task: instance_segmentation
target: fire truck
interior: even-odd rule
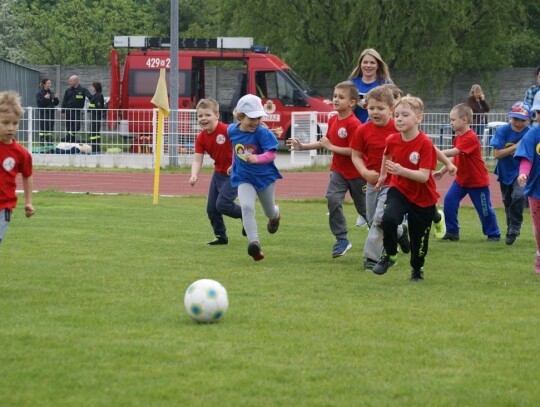
[[[267,116],[263,119],[270,128],[282,128],[284,133],[279,137],[282,141],[291,136],[291,113],[312,111],[321,112],[329,112],[333,110],[331,101],[314,93],[290,67],[275,55],[270,54],[268,47],[254,46],[252,38],[236,37],[222,37],[215,39],[179,39],[178,72],[179,81],[178,104],[179,109],[194,109],[201,98],[213,97],[220,102],[221,119],[226,122],[232,122],[232,112],[239,98],[246,94],[253,94],[261,97]],[[134,135],[151,134],[150,121],[141,120],[141,109],[152,109],[151,100],[155,92],[161,67],[166,69],[167,85],[171,66],[170,55],[170,39],[135,36],[114,37],[114,47],[110,54],[111,74],[110,99],[108,103],[108,128],[116,128],[121,120],[129,124],[129,133]],[[209,78],[208,71],[217,66],[226,71],[233,64],[240,66],[229,70],[236,74],[226,82],[230,90],[226,96],[217,88],[219,84],[215,77]],[[122,75],[120,57],[117,48],[128,47]],[[209,92],[210,84],[211,80],[215,88]]]

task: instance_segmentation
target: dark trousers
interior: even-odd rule
[[[521,188],[518,183],[516,178],[511,185],[506,185],[500,182],[500,187],[505,209],[507,228],[507,234],[519,235],[523,221],[523,212],[526,205],[526,199]]]
[[[238,219],[242,217],[241,207],[235,203],[238,193],[237,188],[231,186],[230,181],[230,177],[224,174],[214,172],[212,176],[209,188],[207,204],[207,214],[214,232],[215,236],[227,237],[225,223],[223,217],[225,215],[235,219]]]
[[[71,133],[75,133],[80,131],[81,126],[80,119],[81,113],[79,109],[66,109],[65,114],[66,128],[66,132]]]
[[[417,269],[423,267],[428,250],[429,244],[429,236],[436,206],[421,207],[411,202],[395,188],[391,187],[388,191],[384,212],[381,223],[381,227],[384,235],[383,240],[384,247],[387,255],[396,255],[398,243],[398,226],[402,224],[405,214],[408,214],[408,228],[410,240],[411,250],[410,264],[412,268]]]

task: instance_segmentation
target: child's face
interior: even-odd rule
[[[422,119],[422,113],[417,113],[409,107],[400,103],[395,109],[394,117],[396,129],[401,132],[406,132],[415,129],[421,123]]]
[[[18,128],[20,120],[19,116],[12,112],[0,112],[0,142],[6,144],[11,144],[15,138]]]
[[[367,109],[370,120],[375,125],[379,127],[383,127],[388,124],[392,116],[394,109],[384,102],[380,101],[370,98],[367,102]]]
[[[343,113],[348,111],[352,111],[353,107],[356,105],[356,101],[351,98],[348,90],[336,88],[333,94],[333,101],[332,99],[334,109],[339,113]]]
[[[450,123],[452,128],[454,132],[461,133],[466,129],[469,124],[467,119],[465,116],[461,117],[459,117],[458,111],[454,110],[453,109],[450,113]]]
[[[519,133],[519,132],[523,131],[528,124],[529,122],[529,120],[524,120],[517,118],[510,118],[510,121],[512,130]]]
[[[250,118],[246,116],[244,118],[240,120],[239,129],[246,132],[251,132],[251,133],[255,132],[261,121],[261,118]]]
[[[198,108],[197,111],[197,117],[198,123],[202,129],[211,132],[217,127],[219,119],[219,113],[214,112],[211,108]]]

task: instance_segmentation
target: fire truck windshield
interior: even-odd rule
[[[159,78],[159,70],[132,69],[129,73],[129,96],[153,96],[156,90],[157,83]],[[189,86],[191,78],[191,72],[186,70],[179,70],[179,97],[189,97]],[[169,70],[166,74],[167,87],[169,88]]]
[[[307,96],[314,97],[321,97],[321,95],[314,91],[309,88],[309,87],[299,75],[291,69],[285,71],[289,75],[292,80]]]

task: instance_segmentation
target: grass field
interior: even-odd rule
[[[212,237],[203,198],[160,198],[159,205],[152,205],[152,197],[76,195],[50,192],[35,194],[36,216],[26,220],[19,206],[0,251],[0,406],[540,406],[540,276],[533,273],[534,244],[528,210],[521,236],[513,246],[484,242],[477,216],[471,208],[461,209],[461,242],[444,242],[431,239],[423,283],[409,283],[408,256],[399,255],[399,264],[382,277],[361,270],[361,250],[367,231],[355,227],[354,206],[346,205],[353,249],[343,258],[331,259],[333,238],[329,230],[324,201],[305,202],[281,201],[282,225],[277,235],[267,235],[261,209],[257,207],[261,239],[266,258],[257,264],[246,253],[247,244],[238,221],[229,220],[229,246],[204,246]],[[228,290],[230,305],[223,321],[209,325],[193,323],[183,311],[183,295],[189,284],[200,277],[219,280]],[[503,211],[497,211],[500,225],[505,223]]]

